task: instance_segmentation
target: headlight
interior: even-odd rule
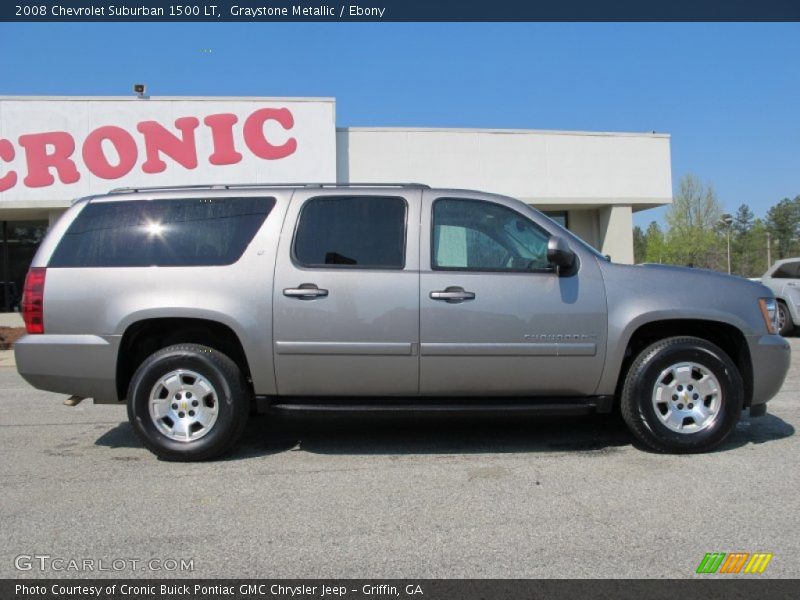
[[[777,301],[773,298],[760,298],[759,303],[762,315],[764,319],[768,332],[773,334],[777,333]]]

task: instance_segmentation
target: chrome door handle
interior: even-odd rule
[[[459,303],[467,300],[471,300],[475,299],[475,293],[467,291],[460,287],[456,286],[451,286],[442,291],[430,291],[430,298],[436,300],[444,300],[450,303]]]
[[[283,291],[283,296],[301,299],[311,299],[324,297],[328,297],[328,290],[319,288],[314,284],[303,283],[297,288],[285,288]]]

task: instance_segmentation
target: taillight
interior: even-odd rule
[[[22,314],[26,327],[27,334],[44,334],[43,317],[43,296],[46,272],[46,268],[40,267],[33,267],[29,269],[25,280],[22,301]]]

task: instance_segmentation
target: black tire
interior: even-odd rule
[[[791,335],[795,328],[791,314],[786,304],[783,301],[777,300],[777,309],[779,312],[779,322],[783,323],[779,331],[780,335],[785,337]]]
[[[244,377],[236,363],[225,355],[209,347],[196,344],[178,344],[161,349],[150,356],[139,366],[130,383],[127,398],[128,417],[135,431],[146,447],[161,459],[172,461],[202,461],[218,457],[231,449],[242,436],[249,416],[251,395]],[[160,431],[150,414],[149,407],[150,394],[157,382],[165,375],[179,369],[188,369],[202,376],[213,386],[218,402],[216,421],[203,436],[196,440],[186,441],[172,439]]]
[[[728,355],[717,346],[703,339],[694,337],[673,337],[661,340],[647,347],[635,358],[626,375],[620,398],[620,406],[623,419],[635,437],[648,447],[658,452],[671,453],[692,453],[708,451],[722,442],[734,429],[741,415],[744,395],[742,379],[738,369]],[[720,390],[720,404],[716,417],[707,428],[688,433],[674,431],[661,422],[653,402],[653,393],[660,374],[667,368],[681,362],[691,362],[700,365],[716,377]]]

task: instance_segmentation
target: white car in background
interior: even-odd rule
[[[791,334],[800,323],[800,257],[778,260],[762,277],[762,283],[771,289],[775,295],[778,302],[777,326],[780,334],[785,336]]]

